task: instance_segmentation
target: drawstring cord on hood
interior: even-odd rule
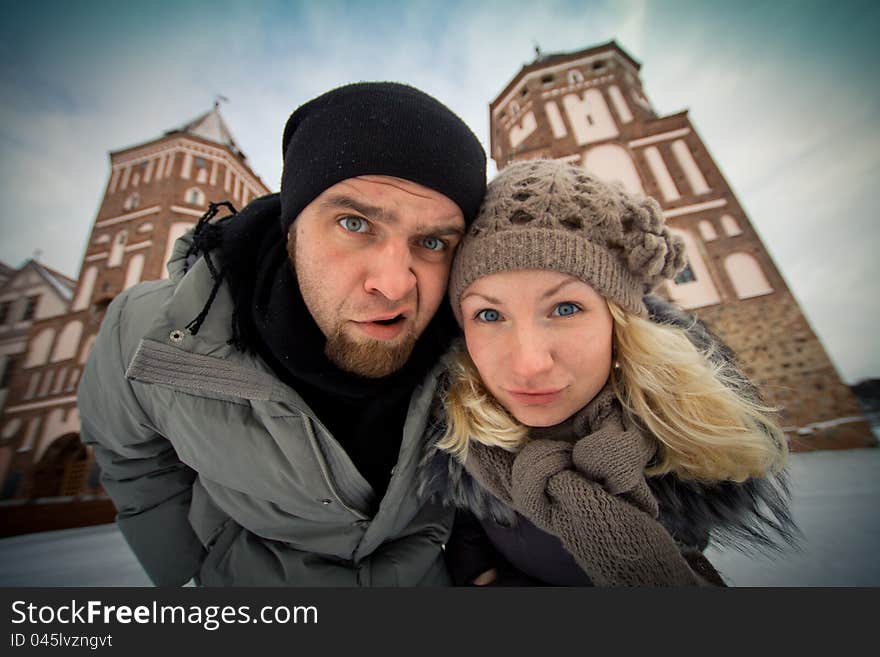
[[[185,256],[185,272],[189,269],[191,257],[203,256],[212,278],[213,284],[209,297],[200,312],[186,327],[193,336],[197,334],[206,317],[223,281],[224,270],[218,271],[210,256],[210,251],[221,245],[222,241],[222,231],[220,227],[209,222],[215,217],[222,207],[228,208],[232,214],[236,214],[238,210],[228,201],[222,201],[218,203],[209,203],[208,209],[200,218],[195,227],[192,242]]]

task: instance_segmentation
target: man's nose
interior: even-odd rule
[[[510,362],[514,374],[526,384],[537,376],[547,372],[553,367],[554,361],[552,353],[552,346],[548,337],[542,331],[530,326],[517,328],[514,337],[510,355]]]
[[[402,240],[388,240],[375,255],[375,261],[368,264],[368,274],[364,284],[365,289],[369,294],[378,293],[392,301],[403,300],[416,288],[417,279],[412,269],[412,255],[408,244]]]

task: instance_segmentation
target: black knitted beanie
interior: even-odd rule
[[[418,183],[441,193],[458,205],[467,224],[475,217],[486,188],[486,155],[478,139],[462,120],[438,100],[410,86],[389,82],[363,82],[336,88],[302,105],[290,116],[284,131],[282,149],[284,161],[281,185],[281,223],[285,233],[302,210],[326,189],[344,180],[361,175],[388,175]]]

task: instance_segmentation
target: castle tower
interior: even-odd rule
[[[697,314],[735,350],[746,374],[759,384],[768,402],[782,407],[782,419],[794,449],[870,446],[876,442],[852,392],[843,383],[731,189],[685,112],[658,117],[641,86],[640,64],[613,41],[573,53],[541,55],[520,70],[490,105],[490,152],[499,169],[514,160],[545,158],[575,162],[602,179],[619,182],[628,190],[653,196],[662,205],[669,227],[686,241],[688,268],[660,292]]]
[[[12,376],[0,422],[0,477],[2,488],[0,534],[23,533],[35,524],[44,529],[113,520],[113,508],[101,493],[97,470],[88,450],[79,440],[79,417],[76,405],[76,385],[108,304],[117,294],[141,281],[167,277],[165,267],[174,242],[205,212],[209,201],[229,200],[237,209],[270,190],[251,169],[231,135],[216,104],[212,110],[154,140],[110,153],[110,176],[88,241],[75,289],[63,313],[32,323],[26,348]],[[59,518],[27,500],[70,497],[63,513],[67,518]]]

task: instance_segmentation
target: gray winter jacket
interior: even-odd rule
[[[177,242],[169,267],[170,280],[142,283],[123,293],[110,305],[82,377],[78,393],[83,442],[93,445],[104,485],[116,505],[118,525],[152,580],[158,585],[181,585],[194,577],[202,585],[278,586],[406,586],[450,584],[441,553],[451,528],[452,513],[417,493],[416,470],[438,372],[434,369],[412,395],[398,460],[386,493],[373,516],[374,492],[339,444],[294,390],[280,381],[257,356],[242,354],[229,345],[232,299],[223,284],[198,335],[193,336],[184,328],[205,304],[213,282],[203,258],[186,271],[185,255],[192,238],[191,232]]]

